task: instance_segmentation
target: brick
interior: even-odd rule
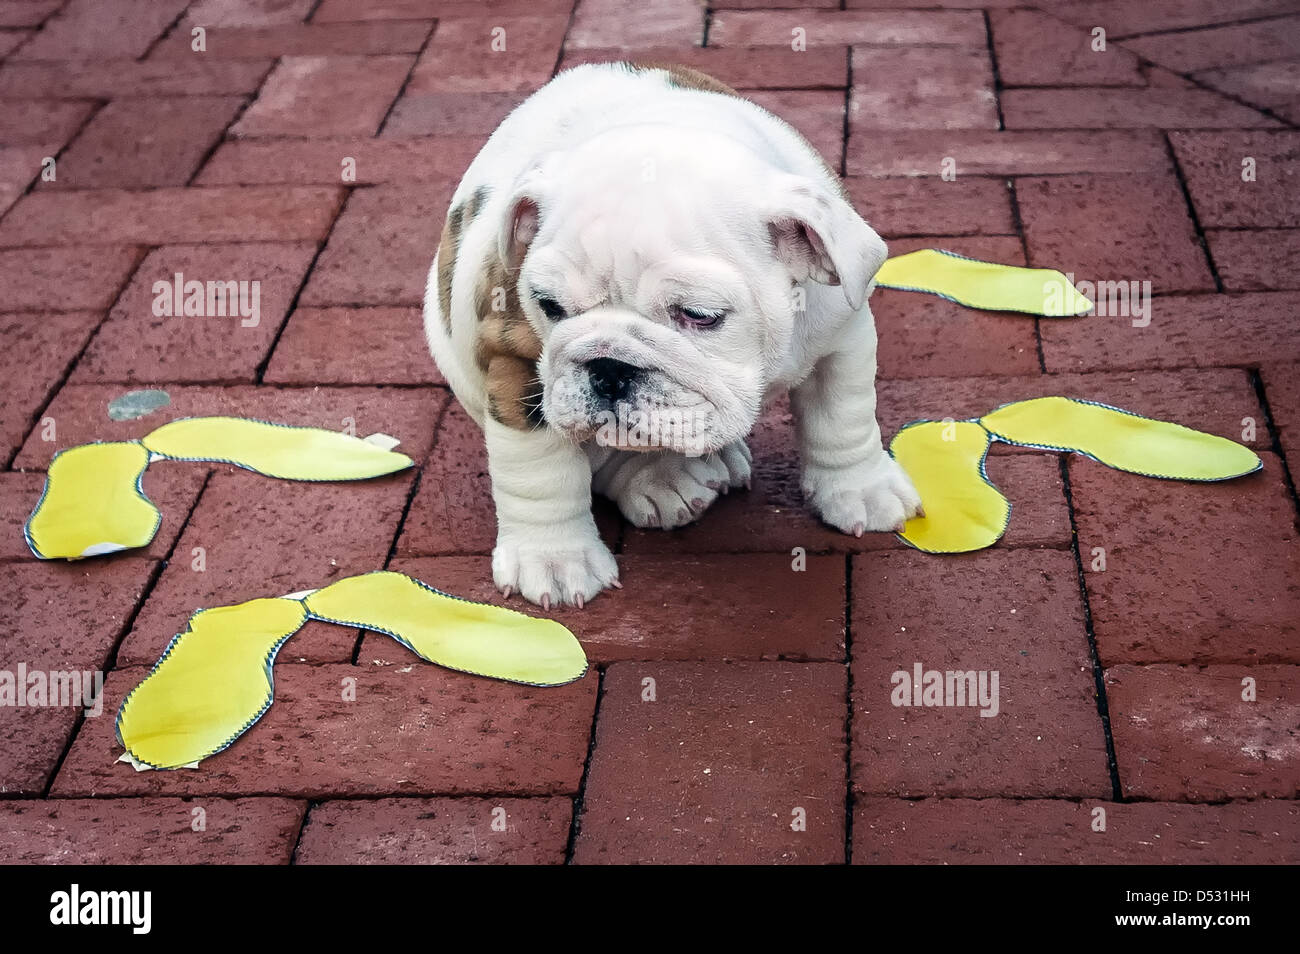
[[[244,104],[242,97],[186,97],[115,99],[98,112],[58,160],[58,180],[41,183],[38,188],[142,188],[185,185]]]
[[[89,60],[116,57],[136,58],[144,55],[186,6],[186,0],[115,0],[111,5],[95,0],[70,0],[56,15],[47,21],[38,35],[15,54],[14,58],[24,60]]]
[[[1135,51],[1144,58],[1181,73],[1226,66],[1232,66],[1292,58],[1300,55],[1300,17],[1287,17],[1194,30],[1133,38],[1125,41],[1124,46]]]
[[[1105,552],[1105,571],[1085,573],[1099,656],[1104,664],[1164,662],[1197,663],[1300,662],[1296,637],[1300,630],[1300,562],[1293,506],[1276,455],[1264,452],[1264,472],[1221,483],[1161,482],[1112,470],[1082,458],[1070,459],[1069,468],[1080,549],[1086,554],[1101,546]]]
[[[878,351],[879,373],[881,378],[911,377],[1001,375],[1030,375],[1038,373],[1039,365],[1034,320],[1013,313],[973,310],[936,296],[882,288],[874,294],[873,311],[881,341]]]
[[[402,440],[400,450],[418,461],[428,452],[436,421],[446,400],[446,392],[438,389],[334,388],[286,389],[246,386],[224,387],[176,386],[167,388],[170,404],[136,420],[114,421],[107,416],[108,404],[131,389],[113,385],[65,385],[44,413],[56,423],[58,439],[46,442],[38,432],[31,435],[23,452],[15,460],[14,467],[44,468],[57,450],[92,441],[129,440],[144,436],[162,424],[177,418],[216,415],[247,417],[287,424],[340,430],[352,428],[359,437],[382,432]]]
[[[850,128],[869,130],[884,129],[953,129],[960,128],[997,129],[999,123],[989,53],[984,49],[950,49],[934,47],[876,47],[856,46],[852,54],[854,83],[849,110]]]
[[[315,0],[199,0],[186,10],[186,23],[211,27],[215,26],[260,27],[300,23],[309,15]]]
[[[486,136],[495,130],[510,112],[526,98],[523,94],[510,92],[489,93],[432,93],[416,94],[404,93],[397,101],[382,130],[382,136],[389,137],[444,136]]]
[[[5,57],[26,42],[37,31],[31,30],[5,30],[0,33],[0,58]]]
[[[1148,327],[1133,327],[1131,318],[1085,318],[1068,323],[1042,323],[1043,356],[1049,371],[1107,368],[1149,369],[1194,366],[1235,365],[1254,367],[1267,360],[1292,360],[1300,357],[1300,343],[1295,336],[1295,315],[1300,296],[1295,292],[1153,297]]]
[[[343,199],[342,189],[315,187],[287,188],[250,186],[242,188],[162,189],[140,192],[110,190],[91,192],[42,192],[22,198],[0,224],[0,247],[79,244],[168,244],[188,242],[238,242],[320,240],[328,232]]]
[[[118,654],[121,665],[154,661],[197,609],[322,587],[336,580],[382,568],[397,529],[413,477],[409,472],[352,484],[280,482],[258,475],[237,472],[214,474],[185,527],[176,549],[180,558],[167,567]],[[311,662],[351,660],[356,635],[348,627],[322,626],[317,633],[296,635],[287,651]],[[196,572],[192,555],[202,550],[202,572]]]
[[[1169,138],[1184,176],[1200,222],[1205,227],[1300,227],[1300,136],[1300,132],[1262,132],[1229,131],[1212,133],[1171,133]],[[1253,181],[1243,181],[1245,159],[1253,159]]]
[[[425,19],[342,23],[299,24],[264,27],[217,27],[207,31],[205,52],[191,50],[191,37],[188,31],[174,31],[150,53],[150,59],[182,62],[193,57],[219,59],[262,59],[279,57],[405,54],[416,53],[422,48],[433,27],[433,21]]]
[[[394,186],[382,186],[353,192],[313,270],[301,298],[302,305],[315,306],[336,304],[421,305],[427,274],[449,204],[451,190],[415,190]]]
[[[486,140],[486,135],[416,139],[366,139],[258,140],[226,141],[203,167],[196,181],[203,185],[266,184],[337,184],[343,181],[344,159],[353,159],[356,185],[399,183],[437,183],[449,195]]]
[[[74,247],[58,248],[10,249],[0,251],[0,307],[5,311],[51,311],[108,309],[116,298],[123,284],[141,258],[140,251],[133,247]]]
[[[1054,5],[1055,12],[1061,17],[1090,28],[1099,25],[1106,29],[1109,38],[1115,39],[1136,34],[1200,27],[1206,25],[1294,11],[1300,7],[1295,0],[1241,0],[1229,6],[1213,0],[1149,0],[1141,4],[1133,4],[1123,0],[1085,0],[1067,4]]]
[[[567,14],[559,16],[502,17],[440,20],[434,35],[413,71],[407,88],[411,93],[468,92],[530,92],[549,81],[559,57],[569,19]]]
[[[844,661],[845,566],[842,556],[807,556],[805,570],[794,572],[789,552],[770,554],[689,555],[624,555],[619,562],[623,589],[607,591],[583,609],[563,608],[545,614],[567,626],[579,639],[593,665],[628,659],[718,660],[723,659]],[[505,605],[530,613],[537,610],[517,599],[503,600],[493,583],[489,556],[397,559],[391,567],[455,595],[481,602]],[[360,661],[410,662],[410,653],[383,635],[366,636]]]
[[[564,864],[573,803],[565,798],[496,799],[406,799],[336,800],[313,806],[294,857],[295,864]]]
[[[100,319],[100,314],[93,312],[68,312],[0,315],[0,337],[6,344],[0,352],[0,378],[8,382],[0,403],[0,448],[6,458],[22,443],[38,414],[50,399],[74,359],[84,346]]]
[[[759,89],[789,89],[846,88],[848,84],[848,48],[827,45],[796,52],[787,47],[724,48],[704,47],[653,47],[640,49],[598,48],[566,49],[560,66],[564,70],[583,63],[626,60],[643,63],[673,63],[701,70],[738,90]]]
[[[0,560],[29,560],[33,557],[23,535],[23,528],[41,495],[45,480],[44,473],[22,473],[0,472]]]
[[[845,668],[835,664],[742,663],[727,665],[700,663],[618,663],[608,669],[574,853],[575,863],[840,863],[844,862],[845,712]],[[654,679],[655,702],[643,702],[644,679]],[[807,830],[792,831],[792,822],[805,817]]]
[[[952,157],[958,176],[1081,173],[1162,173],[1170,167],[1164,139],[1152,130],[1079,132],[1075,131],[898,130],[855,132],[851,126],[848,155],[848,173],[852,176],[939,176],[943,171],[943,159]]]
[[[900,799],[872,798],[856,800],[853,831],[853,860],[854,864],[1285,864],[1295,857],[1300,829],[1300,807],[1288,801],[1255,801],[1213,805],[1047,800],[967,799]],[[1105,811],[1106,831],[1093,831],[1094,813],[1099,807]]]
[[[747,97],[794,127],[827,161],[832,168],[838,171],[842,168],[841,158],[843,153],[845,104],[843,94],[836,90],[751,90],[746,93]]]
[[[1177,181],[1173,177],[1127,176],[1071,176],[1018,180],[1016,190],[1032,266],[1053,267],[1087,281],[1149,281],[1154,292],[1162,294],[1178,291],[1213,290],[1214,284]]]
[[[0,99],[0,142],[6,146],[27,145],[41,145],[52,155],[77,132],[94,110],[94,104],[79,100],[71,101],[48,99]]]
[[[1132,51],[1116,44],[1107,44],[1104,50],[1093,50],[1093,38],[1088,30],[1067,28],[1054,16],[1035,10],[995,10],[989,14],[1000,79],[1004,86],[1143,86],[1145,82],[1138,66],[1138,58]]]
[[[234,136],[370,136],[375,134],[401,88],[414,60],[409,56],[303,56],[282,58],[265,82],[258,97],[231,131]]]
[[[316,23],[398,19],[419,19],[431,17],[486,17],[528,14],[568,14],[573,10],[576,0],[376,0],[361,8],[352,0],[322,0],[311,20]]]
[[[65,98],[109,98],[134,96],[249,94],[255,92],[271,67],[271,59],[233,61],[206,59],[197,56],[187,62],[123,59],[83,61],[73,71],[58,63],[7,62],[0,69],[0,92],[7,96]]]
[[[1288,432],[1300,427],[1300,363],[1269,363],[1262,368],[1262,378],[1274,426]]]
[[[192,801],[173,798],[130,798],[126,799],[68,799],[0,802],[0,823],[7,833],[6,859],[9,863],[42,864],[146,865],[151,864],[288,864],[306,807],[304,802],[280,798],[206,799]],[[194,831],[195,811],[202,809],[203,830]]]
[[[4,669],[16,679],[20,663],[30,673],[37,670],[52,679],[52,673],[101,671],[155,568],[153,561],[127,558],[78,564],[28,562],[6,565],[7,597],[0,609],[0,630],[6,634]],[[74,704],[0,707],[0,792],[8,794],[32,794],[44,792],[82,712],[79,698]],[[109,715],[106,709],[89,722]]]
[[[241,795],[274,791],[277,795],[317,799],[362,796],[494,794],[499,795],[571,795],[577,791],[587,751],[597,688],[595,673],[562,688],[536,688],[483,679],[425,664],[399,668],[289,664],[275,667],[275,703],[259,722],[227,750],[202,763],[198,771],[135,772],[129,765],[112,761],[120,748],[114,737],[112,719],[89,720],[76,739],[54,782],[55,797],[137,795]],[[144,668],[117,670],[106,679],[106,712],[116,712],[122,697],[148,673]],[[355,678],[355,701],[343,701],[342,683]]]
[[[698,522],[674,531],[627,529],[623,545],[624,553],[728,553],[764,551],[789,553],[796,546],[811,552],[851,552],[906,547],[891,533],[871,533],[856,539],[822,523],[804,502],[800,488],[801,469],[790,414],[781,406],[766,413],[749,438],[754,457],[753,490],[733,493],[715,502]],[[988,460],[990,478],[1015,505],[1011,524],[998,546],[1069,546],[1070,530],[1058,468],[1051,459],[999,455]],[[892,435],[901,423],[918,418],[912,406],[888,411],[891,417],[903,419],[899,425],[883,424],[886,435]],[[887,393],[881,388],[882,416]],[[929,380],[924,387],[935,390]]]
[[[882,430],[890,435],[909,420],[950,418],[961,420],[979,416],[1003,404],[1051,394],[1102,402],[1157,419],[1170,421],[1241,442],[1243,417],[1263,421],[1263,412],[1249,373],[1239,369],[1212,368],[1202,370],[1070,373],[1017,377],[983,377],[933,380],[915,379],[881,381],[878,389]],[[1272,439],[1266,427],[1258,427],[1254,440],[1245,442],[1257,450],[1269,448]],[[999,447],[1010,453],[1038,455],[1043,452],[995,444],[990,456],[990,465],[999,455]]]
[[[8,28],[19,27],[38,27],[63,5],[64,0],[5,0],[0,6],[0,27]]]
[[[1195,89],[1098,87],[1083,89],[1006,89],[1000,95],[1004,124],[1007,129],[1087,129],[1139,128],[1184,129],[1219,127],[1264,127],[1277,125],[1276,121],[1208,90]]]
[[[790,46],[794,29],[804,29],[808,48],[820,45],[931,46],[961,46],[984,47],[987,39],[982,15],[977,11],[856,10],[852,11],[801,10],[717,11],[710,21],[709,46]]]
[[[639,47],[653,45],[695,46],[703,44],[705,24],[705,10],[691,0],[643,0],[633,7],[616,0],[584,0],[578,6],[565,40],[566,48],[601,47]]]
[[[45,160],[53,150],[48,150],[41,146],[9,147],[0,146],[0,216],[19,198],[24,194],[42,170]]]
[[[993,179],[964,176],[954,181],[945,181],[937,177],[884,179],[849,177],[845,182],[854,205],[867,221],[884,237],[924,235],[938,236],[987,235],[1013,235],[1017,232],[1011,213],[1010,192],[1005,182]]]
[[[1293,666],[1213,666],[1198,668],[1168,665],[1118,666],[1106,670],[1105,681],[1119,773],[1126,798],[1215,802],[1233,798],[1275,797],[1293,799],[1300,788],[1300,771],[1295,728],[1300,710],[1300,670]],[[1257,701],[1243,701],[1243,682],[1248,676],[1256,682]]]
[[[1216,90],[1242,100],[1258,108],[1270,110],[1293,124],[1300,123],[1300,106],[1296,102],[1295,92],[1300,82],[1300,62],[1294,60],[1252,64],[1244,66],[1203,71],[1195,74],[1195,80]]]
[[[1300,229],[1283,230],[1211,230],[1206,232],[1206,239],[1221,282],[1226,291],[1253,291],[1283,289],[1300,289],[1300,276],[1296,275],[1290,263],[1300,260]]]
[[[1095,702],[1095,688],[1074,557],[1066,551],[992,551],[942,559],[910,550],[866,555],[854,559],[852,591],[866,597],[854,601],[852,622],[853,736],[853,781],[856,792],[905,796],[1099,796],[1111,793],[1105,738]],[[984,718],[980,705],[940,707],[894,706],[894,672],[912,673],[918,662],[925,670],[998,671],[999,681],[996,715]]]
[[[410,346],[421,335],[422,319],[419,307],[303,308],[295,311],[279,340],[263,379],[269,383],[316,384],[434,384],[445,385],[445,381],[425,348]]]
[[[260,365],[270,351],[317,250],[310,244],[252,244],[244,245],[172,245],[155,249],[144,259],[72,375],[73,382],[254,382]],[[257,282],[257,315],[252,315],[252,284],[223,300],[219,310],[230,313],[196,316],[155,314],[155,284],[162,281],[170,290],[178,273],[187,282]]]

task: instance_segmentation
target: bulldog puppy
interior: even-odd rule
[[[597,533],[591,510],[592,491],[611,498],[634,526],[670,529],[691,522],[727,489],[749,485],[751,458],[745,441],[766,398],[789,390],[798,428],[805,496],[825,521],[848,534],[898,529],[921,508],[908,477],[884,450],[875,413],[876,332],[867,301],[887,247],[851,206],[836,175],[796,130],[719,82],[689,69],[616,63],[582,66],[562,73],[509,114],[476,157],[456,191],[427,284],[423,321],[432,355],[464,408],[484,430],[498,529],[492,572],[498,588],[542,605],[583,604],[606,587],[619,585],[617,562]]]

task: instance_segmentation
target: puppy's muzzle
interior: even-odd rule
[[[641,368],[613,358],[601,357],[587,362],[585,366],[592,394],[606,405],[611,407],[620,401],[628,400],[634,383],[641,373]]]

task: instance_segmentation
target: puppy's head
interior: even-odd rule
[[[814,339],[802,284],[808,281],[841,286],[845,308],[836,309],[841,320],[865,302],[873,275],[885,258],[885,245],[841,196],[809,178],[777,172],[726,136],[693,133],[686,142],[672,126],[613,129],[569,151],[550,154],[516,182],[500,232],[500,259],[518,275],[516,286],[523,309],[543,345],[537,372],[543,387],[542,412],[548,424],[573,438],[629,449],[663,448],[690,454],[713,452],[745,436],[755,423],[766,387],[780,376],[798,338]]]

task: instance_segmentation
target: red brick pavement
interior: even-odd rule
[[[881,0],[579,0],[16,0],[0,3],[0,528],[6,598],[0,612],[1,667],[107,669],[104,715],[84,717],[69,708],[0,708],[0,860],[99,862],[1145,862],[1300,861],[1300,591],[1295,472],[1300,456],[1300,0],[1036,3]],[[898,252],[934,246],[998,261],[1059,267],[1082,280],[1151,283],[1150,321],[1114,316],[1036,321],[889,290],[878,293],[882,425],[889,434],[916,417],[967,417],[1011,400],[1056,392],[1098,399],[1240,440],[1262,452],[1263,472],[1222,486],[1155,483],[1081,460],[1000,448],[988,467],[1015,505],[1010,531],[994,550],[948,559],[917,554],[886,534],[852,540],[822,527],[802,506],[789,412],[778,403],[756,429],[754,488],[722,499],[698,525],[670,534],[632,530],[601,504],[601,532],[620,551],[625,589],[556,615],[582,639],[594,670],[565,689],[523,689],[422,665],[387,637],[313,623],[282,651],[275,708],[239,742],[195,771],[138,774],[115,760],[114,708],[194,609],[317,585],[387,565],[464,596],[496,602],[487,567],[495,527],[481,441],[424,351],[418,312],[426,271],[455,181],[500,117],[559,67],[620,57],[677,60],[715,74],[799,127],[847,177],[851,198]],[[136,437],[173,416],[228,413],[398,436],[420,470],[363,485],[286,485],[208,465],[155,466],[145,481],[165,520],[148,550],[66,566],[33,562],[19,535],[53,453],[83,441]],[[174,274],[263,282],[259,325],[153,316],[151,285]],[[895,675],[916,666],[999,672],[999,711],[894,706]],[[138,386],[167,390],[171,405],[137,421],[109,420],[107,402]]]

